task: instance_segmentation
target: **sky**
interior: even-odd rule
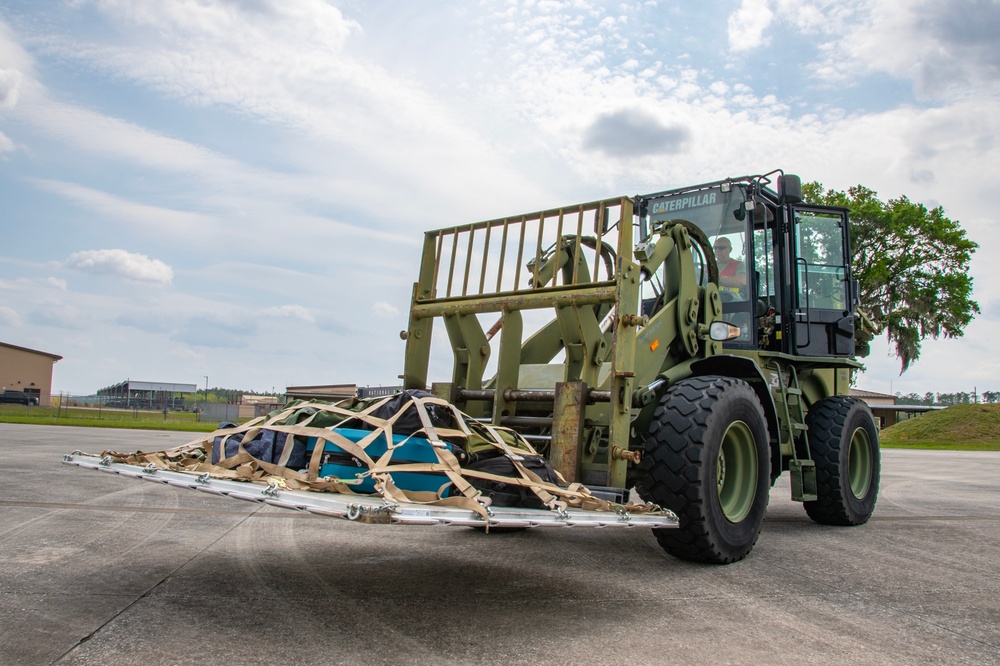
[[[279,393],[285,386],[336,383],[396,385],[402,369],[407,312],[424,230],[615,196],[655,191],[779,168],[838,191],[862,183],[886,199],[906,195],[959,221],[979,247],[971,265],[975,297],[982,310],[960,339],[925,340],[920,358],[904,375],[884,338],[876,342],[857,386],[872,391],[910,393],[1000,390],[1000,356],[993,343],[1000,319],[1000,219],[995,172],[1000,163],[1000,3],[995,0],[742,0],[599,2],[584,0],[492,0],[430,3],[347,0],[0,0],[0,341],[64,356],[54,367],[53,391],[84,395],[129,378]]]

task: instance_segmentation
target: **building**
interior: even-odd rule
[[[859,398],[868,404],[874,416],[879,422],[881,427],[888,427],[895,424],[900,420],[908,418],[913,415],[942,409],[945,407],[939,406],[907,405],[898,405],[896,396],[852,388],[849,396]]]
[[[50,406],[52,401],[52,384],[53,364],[64,357],[58,355],[0,342],[0,390],[10,390],[22,392],[37,399],[39,405]]]
[[[271,396],[249,395],[244,394],[242,397],[238,407],[238,418],[244,420],[266,415],[273,410],[280,409],[283,404],[277,396]]]
[[[332,401],[337,401],[355,397],[365,399],[392,395],[402,390],[402,386],[364,386],[360,387],[355,384],[336,384],[332,385],[306,386],[292,386],[286,387],[286,399],[294,399]]]
[[[294,386],[286,387],[285,395],[287,399],[319,400],[324,401],[337,401],[358,396],[358,388],[356,384],[336,384],[334,385]]]
[[[184,396],[196,394],[197,388],[196,384],[187,384],[160,382],[148,382],[128,380],[96,391],[98,398],[105,406],[115,408],[148,409],[162,409],[179,410],[184,408]]]
[[[855,388],[850,388],[850,396],[863,400],[869,407],[872,411],[873,415],[883,428],[893,425],[897,422],[896,399],[894,395],[863,390]]]

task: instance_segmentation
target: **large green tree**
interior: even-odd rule
[[[859,185],[845,191],[825,190],[821,184],[814,182],[803,185],[803,195],[807,202],[848,208],[850,212],[854,276],[860,283],[861,310],[872,319],[876,334],[885,333],[894,347],[903,372],[919,358],[922,341],[928,337],[960,337],[973,317],[980,312],[978,303],[972,299],[973,281],[969,274],[970,259],[979,245],[967,237],[959,222],[947,218],[942,207],[930,209],[905,197],[882,202],[875,191]]]

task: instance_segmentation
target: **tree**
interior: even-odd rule
[[[968,392],[957,392],[955,393],[941,393],[937,394],[937,400],[935,404],[949,406],[963,404],[969,404],[973,402]]]
[[[861,310],[872,320],[876,334],[886,333],[901,363],[901,373],[919,358],[922,341],[928,337],[961,337],[966,326],[980,310],[978,303],[972,299],[972,279],[969,274],[969,264],[978,244],[968,238],[958,222],[946,217],[941,207],[928,210],[923,204],[911,202],[906,196],[884,202],[878,199],[875,191],[860,185],[849,188],[846,192],[824,189],[820,183],[814,182],[803,185],[803,195],[807,202],[849,208],[851,223],[850,231],[854,253],[853,272],[860,285]]]

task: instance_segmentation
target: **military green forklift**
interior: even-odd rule
[[[860,525],[870,519],[877,497],[880,472],[879,432],[867,404],[848,396],[852,376],[872,337],[858,309],[858,283],[852,279],[848,211],[805,204],[799,177],[778,171],[631,197],[610,199],[427,232],[409,316],[403,377],[405,389],[425,389],[431,368],[452,364],[450,381],[431,384],[433,392],[482,422],[513,428],[531,442],[568,481],[584,483],[596,495],[617,503],[635,496],[675,512],[679,526],[653,529],[666,552],[691,562],[728,563],[745,558],[759,538],[771,486],[783,471],[789,471],[792,500],[802,502],[809,517],[822,525]],[[437,318],[442,318],[448,339],[431,336]]]
[[[851,274],[847,210],[803,204],[799,178],[778,171],[633,197],[611,199],[427,232],[405,331],[404,393],[367,400],[293,402],[241,425],[225,424],[204,438],[164,451],[69,453],[64,464],[206,493],[359,522],[474,527],[485,532],[542,527],[650,527],[666,551],[685,560],[724,564],[745,558],[759,537],[772,484],[787,469],[792,499],[803,502],[809,517],[822,524],[857,525],[868,521],[875,506],[880,472],[878,432],[867,405],[848,396],[851,376],[870,339]],[[450,381],[428,385],[431,371],[445,373],[451,367]],[[442,318],[447,335],[432,336],[436,319]]]

